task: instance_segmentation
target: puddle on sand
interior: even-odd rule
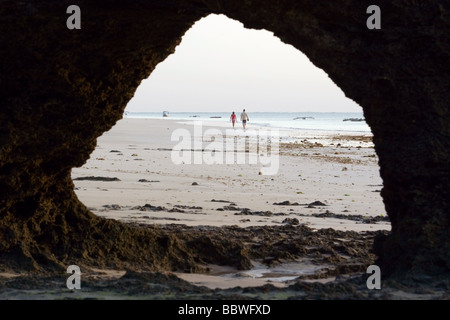
[[[260,263],[252,262],[253,266],[254,266],[251,270],[241,271],[237,273],[225,274],[221,277],[230,278],[252,278],[256,279],[258,278],[263,279],[267,281],[274,282],[282,282],[294,280],[298,277],[302,275],[314,274],[325,266],[318,266],[311,263],[305,262],[292,262],[284,263],[269,267]]]
[[[310,275],[314,274],[320,270],[330,266],[322,265],[316,265],[306,260],[302,261],[286,262],[269,267],[258,262],[252,261],[253,269],[241,271],[234,268],[214,265],[210,265],[210,272],[207,274],[194,274],[176,273],[177,276],[195,285],[204,286],[212,289],[221,288],[221,289],[237,287],[250,287],[261,286],[265,284],[271,284],[278,287],[285,287],[289,285],[301,275]]]

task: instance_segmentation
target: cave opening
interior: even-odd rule
[[[85,165],[72,170],[77,196],[93,212],[101,217],[117,219],[125,222],[147,224],[171,224],[227,226],[238,225],[242,227],[270,225],[301,224],[321,229],[330,227],[343,231],[366,231],[391,230],[380,194],[382,183],[370,129],[364,120],[361,107],[346,97],[321,69],[316,68],[298,49],[286,45],[266,30],[247,30],[238,22],[221,15],[211,15],[197,22],[186,34],[174,53],[158,65],[147,80],[143,80],[125,109],[123,118],[110,130],[98,138],[97,147]],[[195,153],[205,154],[219,146],[213,142],[225,143],[225,136],[241,139],[253,134],[253,138],[268,126],[282,132],[278,154],[280,161],[276,173],[269,175],[261,174],[260,163],[227,163],[208,165],[202,162],[195,163]],[[190,134],[192,162],[174,163],[173,151],[180,139],[173,139],[175,130],[184,130]],[[230,112],[235,111],[239,118],[241,105],[248,110],[251,120],[246,132],[240,123],[232,130],[229,120]],[[170,110],[169,117],[163,118],[163,110]],[[226,160],[226,147],[220,150]],[[200,139],[200,149],[194,144]]]
[[[74,188],[72,169],[83,165],[95,149],[100,135],[109,130],[122,118],[123,112],[141,82],[176,49],[186,31],[199,19],[211,13],[220,13],[241,22],[248,28],[269,30],[281,40],[306,54],[313,64],[324,70],[346,95],[362,106],[366,120],[371,129],[383,183],[381,195],[392,225],[391,234],[375,239],[373,249],[379,257],[377,262],[386,276],[421,275],[441,276],[449,271],[448,218],[448,167],[449,151],[448,73],[441,62],[448,57],[447,9],[436,3],[413,7],[404,2],[383,3],[382,30],[367,29],[367,3],[351,0],[346,6],[286,0],[283,4],[271,1],[201,1],[141,2],[134,7],[124,3],[108,4],[101,1],[92,6],[87,2],[82,3],[82,30],[66,29],[66,4],[62,2],[47,3],[3,1],[1,6],[4,31],[0,36],[5,49],[0,52],[4,69],[1,89],[0,208],[0,264],[22,270],[44,270],[50,265],[59,270],[74,262],[114,267],[137,266],[153,270],[188,266],[194,268],[199,260],[193,256],[180,260],[189,250],[178,234],[167,235],[156,229],[146,232],[112,220],[98,218],[77,198]],[[143,153],[135,148],[133,140],[125,149],[137,164]],[[235,241],[226,248],[233,252],[245,253]],[[304,172],[295,172],[289,178],[304,179]],[[165,243],[173,244],[169,253],[160,246]],[[241,254],[240,266],[248,266],[248,260]],[[209,240],[205,238],[189,245],[207,244]],[[295,196],[305,196],[305,190],[298,189]],[[189,179],[190,187],[203,187]],[[98,187],[105,195],[110,186]],[[146,135],[142,142],[148,142],[150,136]],[[245,105],[253,115],[255,110]],[[104,241],[96,241],[103,234]]]

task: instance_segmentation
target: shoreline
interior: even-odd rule
[[[184,117],[172,117],[174,116],[163,117],[155,115],[136,116],[132,115],[124,115],[120,121],[128,119],[135,120],[143,120],[175,122],[181,124],[191,124],[194,122],[203,122],[205,126],[210,127],[227,128],[231,128],[231,122],[228,117],[212,117],[190,116],[188,118]],[[290,127],[282,126],[279,122],[269,123],[267,121],[263,122],[257,118],[257,120],[249,121],[247,126],[250,128],[252,127],[258,129],[273,129],[288,132],[293,132],[297,131],[315,133],[328,135],[348,133],[350,135],[373,135],[369,127],[365,128],[367,130],[357,130],[333,129],[333,130],[324,128]],[[236,129],[242,129],[242,122],[238,120],[236,122]],[[266,114],[268,113],[262,112],[260,114]],[[257,112],[251,114],[259,114]],[[275,115],[279,113],[273,112]],[[214,113],[206,113],[210,115]],[[348,114],[354,114],[353,112]],[[292,121],[296,121],[293,118]],[[301,121],[307,121],[306,119]]]

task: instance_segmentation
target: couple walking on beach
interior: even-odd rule
[[[243,109],[243,111],[240,116],[240,120],[242,121],[244,132],[246,128],[246,124],[249,120],[249,118],[247,114],[245,109]],[[234,129],[235,125],[235,124],[237,120],[237,116],[236,115],[233,111],[230,117],[230,118],[231,121]]]

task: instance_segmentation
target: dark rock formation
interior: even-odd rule
[[[450,87],[449,1],[416,2],[401,0],[376,2],[382,9],[382,30],[368,30],[366,25],[368,1],[353,0],[320,2],[309,0],[247,0],[206,0],[76,1],[82,12],[81,30],[67,30],[66,25],[68,1],[3,0],[0,4],[0,44],[0,263],[29,269],[61,265],[79,259],[91,264],[116,264],[130,262],[156,268],[179,265],[178,257],[184,252],[176,239],[143,232],[113,221],[106,221],[93,215],[76,197],[70,175],[71,168],[83,165],[96,145],[96,138],[115,124],[143,78],[147,78],[156,66],[174,51],[184,33],[199,19],[211,13],[221,13],[243,22],[246,27],[270,30],[283,41],[304,52],[315,65],[323,69],[345,94],[363,107],[365,119],[372,129],[384,184],[382,195],[393,229],[389,236],[380,237],[374,244],[384,275],[413,271],[429,273],[448,272],[450,266],[449,221],[450,117],[449,113]]]

